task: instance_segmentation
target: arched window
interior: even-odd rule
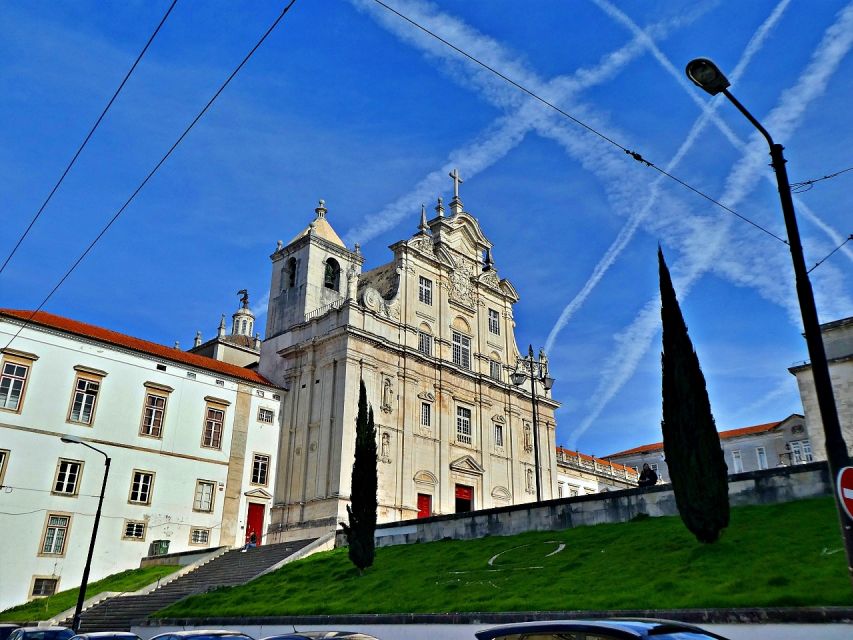
[[[340,267],[337,261],[333,258],[328,258],[326,262],[325,269],[324,286],[326,288],[338,291],[340,278]]]
[[[241,332],[244,336],[246,334],[247,324],[247,322],[244,318],[241,323]]]
[[[288,288],[294,287],[296,283],[297,271],[297,264],[295,258],[292,257],[288,260],[286,269],[287,277],[287,284]]]

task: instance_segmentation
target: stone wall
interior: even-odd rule
[[[519,505],[489,509],[468,514],[448,515],[378,525],[376,531],[376,545],[381,546],[437,541],[447,538],[458,539],[472,539],[490,535],[513,535],[528,531],[565,529],[579,526],[628,521],[640,514],[646,514],[653,517],[678,515],[671,485],[659,485],[648,489],[636,488],[590,495],[544,501],[537,506]],[[729,476],[730,505],[737,506],[781,503],[800,499],[830,495],[832,492],[828,468],[824,461],[808,464],[742,473]],[[345,545],[345,537],[339,531],[336,546]]]

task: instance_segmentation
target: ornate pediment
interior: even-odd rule
[[[450,470],[470,474],[482,475],[486,470],[470,455],[466,455],[450,463]]]
[[[511,501],[511,495],[510,491],[506,488],[501,486],[497,486],[491,491],[491,495],[495,500],[504,501]]]
[[[499,424],[506,424],[506,419],[504,415],[500,414],[494,414],[492,417],[492,421]]]
[[[413,479],[416,484],[431,486],[434,486],[438,484],[438,480],[434,474],[427,470],[420,470],[414,475]]]
[[[425,391],[418,394],[418,398],[424,400],[431,402],[435,401],[435,395],[431,392],[427,391]]]
[[[250,498],[256,499],[267,500],[271,500],[273,497],[273,495],[267,491],[261,488],[255,488],[245,492],[244,495]]]

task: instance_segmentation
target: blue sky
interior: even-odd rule
[[[331,223],[350,245],[359,240],[370,268],[390,259],[389,244],[415,233],[421,205],[453,193],[448,169],[460,168],[463,201],[494,245],[495,266],[522,294],[515,311],[519,345],[547,346],[560,402],[557,442],[598,456],[660,439],[660,352],[656,250],[662,244],[705,376],[720,429],[777,420],[802,409],[789,365],[806,359],[787,246],[643,166],[368,0],[298,0],[290,13],[121,218],[47,305],[45,310],[167,344],[190,345],[197,329],[212,337],[221,314],[234,312],[238,289],[247,288],[260,306],[270,278],[269,254],[307,225],[319,198],[325,198]],[[693,57],[710,56],[729,74],[733,91],[785,146],[791,181],[804,181],[853,166],[852,97],[853,2],[749,1],[615,3],[608,0],[511,2],[388,0],[389,4],[567,111],[775,233],[785,235],[766,146],[732,106],[687,84],[682,68]],[[284,3],[181,0],[64,184],[0,279],[0,306],[33,309],[175,139],[277,15]],[[0,5],[0,229],[0,253],[5,258],[170,3],[9,1]],[[796,196],[807,264],[818,262],[853,231],[853,170]],[[811,274],[822,323],[853,315],[852,242]]]

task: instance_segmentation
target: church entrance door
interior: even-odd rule
[[[417,495],[418,518],[427,518],[432,516],[432,495],[419,493]]]
[[[473,487],[459,484],[455,484],[455,513],[461,513],[473,511]]]
[[[264,522],[264,517],[265,505],[257,503],[249,503],[247,516],[246,541],[248,542],[252,532],[255,532],[258,546],[262,543]]]

